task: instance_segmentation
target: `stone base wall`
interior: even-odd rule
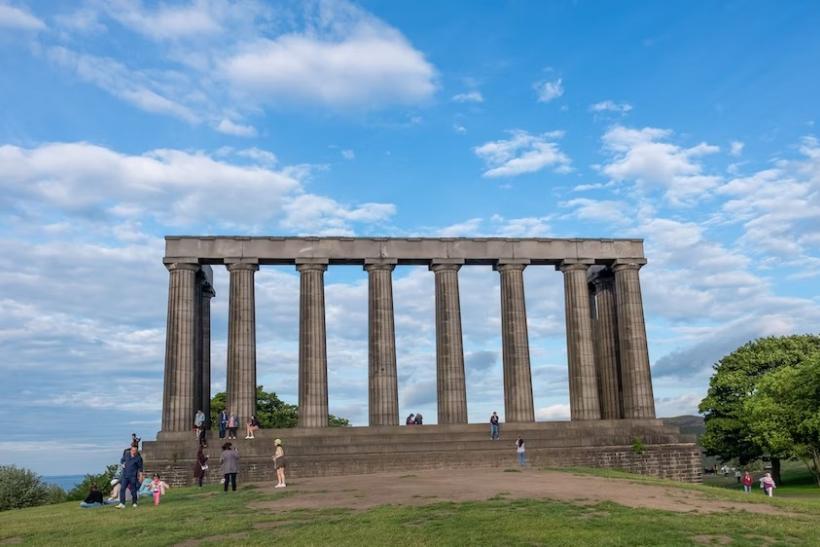
[[[508,424],[502,427],[502,440],[490,441],[487,426],[482,425],[270,430],[258,432],[254,440],[241,439],[232,442],[240,452],[240,481],[273,481],[275,477],[272,461],[274,437],[283,439],[288,461],[287,473],[290,478],[449,468],[513,468],[518,465],[513,441],[520,435],[525,439],[528,465],[539,467],[593,467],[617,469],[685,482],[702,482],[701,452],[692,439],[681,435],[675,427],[663,425],[659,420],[556,422],[529,424]],[[163,433],[158,441],[144,443],[143,454],[148,472],[158,472],[171,485],[193,485],[193,470],[197,446],[193,434]],[[219,470],[220,438],[210,439],[208,482],[218,482],[221,478]],[[632,447],[637,438],[644,449],[638,452]]]

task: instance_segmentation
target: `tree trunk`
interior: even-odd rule
[[[771,473],[776,485],[779,486],[781,485],[781,463],[780,458],[776,458],[772,457],[771,460],[771,465],[772,469]]]

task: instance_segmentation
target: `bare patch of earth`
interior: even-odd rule
[[[503,495],[503,499],[550,499],[586,505],[609,501],[628,507],[657,509],[678,512],[706,513],[744,510],[752,513],[789,514],[775,507],[765,504],[737,502],[711,499],[696,491],[610,478],[578,475],[564,472],[527,470],[520,473],[506,473],[502,470],[433,470],[409,476],[401,473],[388,473],[299,479],[290,483],[287,488],[288,495],[276,500],[255,502],[250,505],[255,508],[275,510],[340,508],[365,509],[382,505],[426,505],[441,501],[465,502],[485,500]],[[259,483],[260,491],[267,493],[282,492],[273,488],[273,483]]]
[[[727,545],[732,543],[733,541],[730,537],[723,535],[698,535],[692,537],[692,540],[699,544],[712,545]]]

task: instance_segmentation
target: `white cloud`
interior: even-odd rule
[[[482,175],[489,178],[514,176],[538,171],[546,167],[552,166],[555,172],[565,173],[571,170],[569,157],[560,150],[556,141],[563,136],[563,132],[557,131],[534,135],[522,130],[511,130],[509,139],[488,142],[473,149],[475,154],[484,160],[488,168]]]
[[[729,153],[733,156],[738,157],[741,155],[745,145],[742,141],[732,141],[730,144],[730,149]]]
[[[475,237],[479,232],[484,219],[480,218],[473,218],[465,221],[441,228],[437,231],[437,235],[444,237]]]
[[[25,9],[13,6],[4,2],[0,2],[0,28],[24,30],[33,31],[46,29],[45,23]]]
[[[612,200],[599,200],[583,198],[579,198],[560,203],[560,206],[574,209],[572,215],[580,220],[618,224],[628,223],[634,216],[629,205],[625,202]]]
[[[463,134],[467,132],[467,129],[462,124],[458,123],[454,123],[453,125],[453,129],[456,133]]]
[[[627,103],[617,103],[611,100],[606,100],[593,104],[589,107],[589,111],[598,113],[603,112],[612,112],[621,114],[625,114],[631,111],[633,107]]]
[[[218,132],[235,136],[246,137],[253,137],[257,135],[256,129],[253,126],[238,124],[226,118],[222,119],[217,127]]]
[[[549,406],[536,409],[535,414],[536,420],[553,421],[558,421],[569,420],[570,416],[570,404],[555,404]]]
[[[460,103],[483,103],[484,99],[482,95],[479,91],[471,91],[457,94],[452,97],[452,101]]]
[[[562,78],[551,81],[540,81],[534,84],[538,99],[538,102],[549,102],[563,95],[564,93]]]
[[[125,0],[113,0],[103,5],[107,15],[134,31],[156,40],[172,40],[191,37],[200,37],[219,33],[224,31],[221,21],[239,8],[229,2],[219,1],[195,1],[187,5],[175,5],[161,4],[153,8],[147,8],[140,2],[133,2]],[[247,7],[253,7],[252,3]]]
[[[327,197],[305,194],[289,200],[284,206],[285,216],[281,223],[284,228],[302,235],[353,235],[353,231],[350,226],[350,222],[380,223],[385,221],[395,214],[395,205],[387,203],[366,203],[352,207],[345,206]]]
[[[351,160],[355,159],[355,152],[351,149],[342,149],[340,153],[341,153],[342,157],[347,160]]]
[[[698,162],[698,157],[719,152],[719,147],[703,143],[687,148],[665,142],[673,133],[668,130],[653,128],[634,129],[621,126],[614,126],[603,135],[604,149],[611,154],[609,161],[603,167],[602,172],[618,181],[634,181],[640,189],[648,190],[654,187],[663,188],[666,200],[674,205],[685,205],[707,197],[709,192],[720,183],[720,177],[704,174],[702,164]]]

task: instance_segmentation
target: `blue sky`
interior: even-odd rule
[[[174,3],[108,1],[60,2],[0,0],[0,345],[0,399],[10,424],[0,444],[0,462],[24,465],[48,474],[96,471],[115,457],[133,430],[151,439],[159,427],[168,275],[161,262],[165,234],[293,234],[605,237],[644,237],[649,264],[641,272],[658,413],[663,416],[693,413],[706,387],[712,363],[741,343],[762,335],[816,332],[820,329],[820,143],[817,138],[820,88],[820,9],[814,2],[635,2],[617,6],[598,2],[241,2],[215,0]],[[333,267],[326,275],[330,411],[366,423],[366,276],[356,267]],[[400,267],[394,275],[401,414],[421,411],[431,423],[436,418],[433,276],[421,267]],[[470,420],[483,422],[492,410],[503,411],[497,274],[489,268],[463,268],[461,283]],[[544,267],[525,270],[536,409],[539,419],[567,419],[568,402],[561,274]],[[265,267],[257,274],[258,370],[261,384],[296,402],[298,278],[292,268]],[[224,388],[227,274],[218,267],[213,312],[214,391]]]

